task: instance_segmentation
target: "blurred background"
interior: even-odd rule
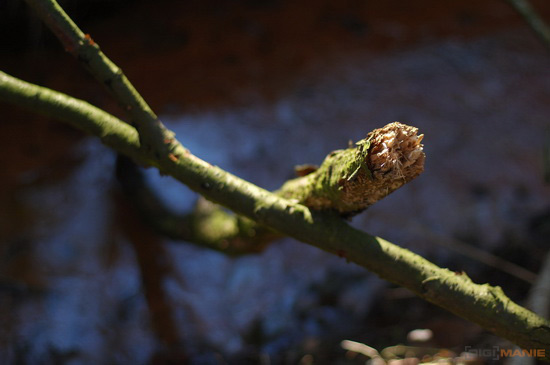
[[[329,152],[365,137],[368,132],[395,120],[416,126],[425,136],[426,167],[424,174],[353,219],[353,225],[419,253],[441,266],[467,273],[476,282],[500,285],[513,300],[523,302],[547,251],[550,234],[550,188],[544,177],[544,149],[550,142],[550,53],[509,5],[502,0],[446,2],[431,0],[355,0],[339,1],[235,0],[173,1],[90,0],[61,2],[67,11],[113,61],[119,65],[165,123],[193,154],[267,189],[275,189],[292,176],[295,164],[320,163]],[[460,353],[467,347],[505,346],[509,344],[346,261],[288,238],[275,242],[262,253],[235,258],[154,234],[125,200],[114,175],[115,153],[91,138],[58,122],[0,103],[0,363],[118,364],[167,363],[222,364],[364,363],[367,357],[346,353],[339,343],[343,340],[359,341],[379,349],[407,341],[409,331],[426,327],[434,333],[427,345]],[[22,1],[0,1],[0,69],[16,77],[74,95],[123,118],[113,99],[71,58]],[[147,178],[173,210],[184,212],[192,207],[197,197],[174,180],[147,169]],[[539,13],[550,23],[550,2],[531,1]]]

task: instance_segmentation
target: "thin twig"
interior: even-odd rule
[[[530,284],[534,283],[537,277],[535,273],[509,261],[499,257],[491,253],[457,239],[437,233],[427,227],[418,224],[410,223],[409,226],[414,230],[434,243],[448,248],[464,256],[471,258],[497,270],[507,273]]]
[[[543,317],[548,318],[550,315],[550,251],[546,256],[537,280],[531,289],[526,306]]]
[[[200,196],[195,207],[190,213],[184,214],[175,213],[161,200],[149,186],[139,167],[131,159],[119,154],[116,165],[116,176],[128,201],[140,215],[145,224],[151,227],[156,233],[174,240],[183,241],[207,248],[222,252],[228,255],[241,255],[261,252],[274,240],[283,236],[248,219],[228,212],[220,206],[208,201]]]
[[[546,256],[538,277],[531,289],[527,300],[526,307],[532,310],[543,318],[548,318],[550,314],[550,252]],[[524,357],[518,356],[510,359],[507,365],[530,365],[535,364],[535,359],[531,357]]]
[[[363,355],[371,359],[382,359],[379,352],[374,348],[362,343],[354,341],[348,340],[343,340],[340,344],[343,349],[354,353],[358,353]]]
[[[539,38],[543,42],[546,47],[550,49],[550,28],[539,15],[527,0],[504,0],[507,2],[522,16],[532,30]]]
[[[167,157],[173,149],[174,133],[168,130],[123,73],[122,69],[112,62],[100,49],[99,45],[93,40],[89,34],[85,34],[71,19],[55,0],[26,0],[29,6],[33,8],[37,14],[58,38],[68,52],[77,58],[90,72],[93,76],[113,94],[121,106],[131,117],[132,123],[138,131],[141,147],[148,151],[152,151],[156,158]]]

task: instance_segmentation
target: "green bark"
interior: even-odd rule
[[[122,108],[131,117],[131,124],[137,129],[141,147],[146,150],[152,152],[155,157],[170,154],[175,134],[167,129],[127,78],[119,67],[115,64],[101,51],[99,46],[88,34],[84,34],[60,6],[56,1],[45,0],[25,0],[48,27],[52,30],[68,52],[78,59],[91,74],[114,95]]]
[[[119,155],[116,166],[117,178],[128,201],[139,213],[144,222],[159,234],[175,240],[183,240],[201,247],[216,250],[228,255],[241,255],[261,252],[274,240],[282,236],[268,228],[260,226],[250,219],[228,212],[220,206],[201,198],[197,202],[195,208],[187,214],[176,214],[167,207],[154,191],[150,189],[140,168],[125,156]]]
[[[407,288],[423,298],[479,325],[527,349],[550,349],[550,322],[513,302],[497,287],[475,284],[464,274],[450,271],[439,267],[420,256],[380,238],[369,235],[350,226],[333,211],[311,209],[293,200],[288,200],[262,189],[196,157],[181,145],[176,145],[171,156],[156,157],[140,148],[138,136],[134,128],[87,103],[53,91],[32,85],[0,72],[0,99],[40,112],[55,116],[101,138],[105,144],[141,162],[157,166],[161,172],[172,176],[207,198],[280,233],[341,256],[373,272],[387,280]],[[545,359],[550,359],[547,352]]]
[[[308,166],[300,171],[310,171],[309,175],[294,179],[286,183],[275,194],[300,203],[314,209],[332,210],[345,217],[349,217],[359,212],[415,177],[423,170],[424,155],[421,144],[422,136],[417,136],[417,129],[398,123],[392,123],[387,126],[369,133],[367,138],[357,143],[357,147],[331,152],[318,170]],[[173,239],[191,242],[229,254],[238,255],[258,252],[264,249],[271,241],[280,237],[267,228],[241,217],[229,214],[219,206],[200,204],[191,214],[179,215],[171,212],[148,186],[135,165],[127,163],[121,165],[118,177],[130,201],[140,213],[146,223],[158,233]]]

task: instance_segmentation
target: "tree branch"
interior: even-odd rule
[[[369,133],[367,138],[357,143],[357,147],[334,151],[329,154],[319,169],[312,171],[306,176],[294,179],[284,184],[275,194],[298,202],[314,209],[331,209],[346,217],[350,217],[376,202],[415,177],[423,170],[425,156],[420,143],[423,136],[418,136],[416,128],[395,122]],[[117,176],[125,193],[134,206],[141,214],[145,222],[157,232],[172,239],[183,240],[233,255],[247,254],[260,252],[272,241],[282,236],[246,218],[229,214],[219,206],[200,199],[191,214],[176,214],[169,209],[149,187],[138,167],[128,159],[121,156],[117,160]]]
[[[546,47],[550,49],[550,28],[543,20],[527,0],[504,0],[507,2],[522,16],[532,30],[540,39]]]
[[[421,297],[485,328],[527,349],[546,349],[550,347],[550,322],[513,302],[505,295],[500,287],[474,284],[467,275],[440,268],[422,257],[380,238],[369,235],[350,226],[332,211],[316,211],[291,200],[285,199],[258,187],[196,157],[178,143],[175,147],[172,156],[159,159],[141,148],[135,129],[112,116],[87,103],[57,92],[22,81],[0,72],[0,99],[58,118],[100,138],[107,145],[141,162],[157,166],[161,172],[172,176],[209,199],[276,231],[340,256],[378,274],[382,278],[409,289]],[[546,353],[544,358],[548,361],[550,354]]]
[[[167,155],[171,152],[175,134],[167,129],[123,73],[122,69],[115,64],[101,51],[99,46],[88,34],[84,34],[59,5],[55,0],[25,0],[29,6],[35,10],[37,14],[62,43],[66,51],[78,59],[92,75],[114,95],[122,107],[132,119],[132,124],[138,131],[141,147],[148,151],[152,151],[155,157]]]
[[[316,209],[332,209],[344,216],[350,216],[360,212],[418,176],[423,171],[425,156],[422,143],[423,135],[417,135],[419,129],[395,122],[373,131],[368,134],[367,138],[356,143],[356,147],[331,152],[326,158],[319,169],[305,176],[288,181],[275,193],[289,199],[294,199],[307,206]]]
[[[117,178],[128,201],[139,214],[143,221],[159,234],[175,240],[181,240],[231,255],[241,255],[261,252],[274,240],[283,236],[279,233],[259,225],[247,218],[227,212],[220,206],[208,201],[200,196],[192,212],[185,214],[178,214],[171,211],[149,187],[141,170],[132,160],[120,154],[117,159],[116,168]]]

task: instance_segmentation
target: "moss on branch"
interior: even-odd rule
[[[418,135],[417,128],[394,122],[369,133],[366,138],[356,143],[356,147],[334,151],[329,154],[322,164],[319,169],[305,176],[288,181],[276,193],[288,199],[293,199],[313,209],[332,209],[344,216],[350,216],[360,212],[413,179],[423,171],[425,157],[421,142],[424,135]]]
[[[327,209],[336,211],[347,218],[361,211],[417,176],[422,171],[425,157],[420,143],[423,136],[416,133],[418,129],[395,122],[369,133],[367,138],[357,143],[355,148],[335,151],[329,154],[319,169],[303,177],[291,180],[274,193],[287,199],[292,199],[313,209]],[[184,215],[174,213],[164,204],[148,186],[137,166],[119,157],[117,175],[129,200],[141,214],[145,221],[157,232],[172,239],[186,241],[233,255],[255,253],[263,251],[273,239],[281,238],[278,234],[246,218],[229,214],[221,207],[201,200],[191,213]]]
[[[355,148],[335,151],[329,154],[320,168],[311,170],[309,175],[289,181],[279,190],[273,193],[288,199],[292,199],[313,209],[327,209],[336,211],[347,218],[361,211],[417,176],[423,169],[425,156],[422,150],[421,142],[423,135],[418,136],[416,128],[395,122],[369,133],[367,138],[357,143]],[[172,239],[186,241],[233,255],[247,254],[260,252],[281,235],[246,218],[229,214],[220,206],[209,203],[201,199],[191,213],[183,215],[175,213],[163,203],[149,187],[137,166],[124,158],[118,158],[117,176],[129,200],[141,214],[145,222],[157,232]]]

